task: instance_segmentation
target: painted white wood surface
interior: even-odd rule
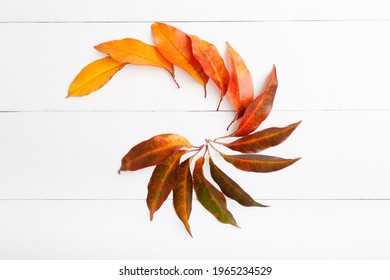
[[[232,46],[240,52],[252,74],[256,92],[260,92],[265,79],[274,63],[277,67],[280,84],[274,110],[390,110],[388,73],[390,41],[386,35],[390,29],[390,22],[386,21],[372,22],[271,22],[249,23],[175,23],[174,25],[190,33],[194,33],[218,46],[221,53],[225,55],[225,41],[229,41]],[[177,69],[177,80],[182,85],[179,91],[165,70],[150,67],[128,66],[114,77],[110,83],[99,92],[86,98],[64,100],[70,83],[76,74],[87,64],[103,55],[92,48],[101,42],[128,37],[138,38],[152,44],[150,23],[101,24],[39,24],[22,24],[0,24],[0,31],[5,44],[0,44],[0,52],[6,54],[0,69],[0,76],[4,77],[0,85],[0,109],[7,111],[19,110],[38,111],[118,110],[123,111],[166,110],[215,110],[219,97],[213,84],[209,83],[209,100],[203,100],[203,87],[181,70]],[[231,109],[230,103],[226,101],[222,104],[222,109]]]
[[[191,9],[185,1],[158,1],[126,2],[72,1],[60,2],[42,0],[38,1],[0,1],[0,52],[4,55],[0,67],[0,259],[116,259],[120,258],[143,259],[266,258],[281,259],[315,258],[390,259],[389,224],[386,219],[390,210],[390,176],[388,171],[390,112],[388,72],[390,41],[386,35],[390,29],[390,2],[386,1],[239,1],[206,1],[199,1]],[[98,93],[79,99],[64,99],[69,83],[82,67],[101,55],[93,49],[93,45],[108,40],[131,36],[151,43],[150,24],[155,20],[168,21],[187,32],[196,34],[216,44],[223,54],[226,39],[242,54],[254,77],[255,87],[258,93],[272,64],[277,64],[280,84],[273,112],[263,126],[281,126],[300,120],[304,121],[288,141],[266,153],[286,157],[303,156],[302,160],[282,171],[271,174],[253,174],[240,172],[217,159],[221,166],[256,198],[272,207],[265,209],[244,208],[229,200],[229,204],[242,230],[220,224],[195,201],[191,222],[195,238],[189,238],[175,215],[169,200],[156,215],[156,220],[150,224],[145,201],[146,187],[151,169],[118,175],[120,160],[131,146],[158,133],[169,132],[181,133],[195,144],[225,134],[225,128],[233,116],[229,102],[224,101],[221,112],[215,112],[218,97],[215,87],[210,85],[207,99],[202,98],[202,88],[181,70],[177,70],[177,78],[182,87],[179,91],[164,71],[148,67],[127,67]]]
[[[390,19],[390,3],[385,0],[361,0],[357,1],[349,0],[332,0],[322,1],[298,0],[294,1],[276,0],[257,1],[253,0],[242,0],[238,2],[234,0],[199,0],[195,2],[168,0],[163,1],[155,0],[144,1],[124,0],[115,0],[108,2],[100,0],[87,0],[81,1],[75,0],[61,1],[39,0],[32,1],[26,0],[1,0],[0,5],[0,21],[7,21],[126,21],[243,21],[266,20],[382,20]]]
[[[5,201],[0,204],[0,221],[6,229],[0,232],[2,243],[1,257],[41,259],[262,259],[357,259],[365,258],[380,259],[389,259],[390,245],[387,241],[390,234],[390,228],[386,217],[390,210],[389,201],[269,201],[274,206],[264,209],[244,208],[230,201],[229,206],[234,213],[241,229],[218,223],[195,201],[191,221],[194,238],[189,237],[176,217],[170,201],[160,209],[152,223],[148,221],[146,203],[140,200],[124,201],[50,201]]]

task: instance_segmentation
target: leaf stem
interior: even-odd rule
[[[216,148],[215,147],[212,143],[211,145],[211,142],[217,143],[216,142],[209,139],[206,140],[206,141],[208,144],[206,147],[208,147],[208,145],[210,145],[213,149],[219,153],[221,152]]]

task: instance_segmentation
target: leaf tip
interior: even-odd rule
[[[149,214],[150,218],[150,221],[154,220],[153,219],[154,211],[150,210],[150,216]]]

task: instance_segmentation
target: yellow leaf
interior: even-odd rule
[[[118,62],[109,57],[104,58],[100,59],[93,62],[84,67],[72,82],[69,88],[68,95],[67,97],[79,97],[87,95],[99,89],[105,85],[115,74],[125,66],[125,63]]]

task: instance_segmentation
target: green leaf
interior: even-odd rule
[[[194,186],[195,192],[199,201],[204,207],[207,210],[219,220],[220,222],[237,226],[237,224],[233,216],[229,211],[227,207],[225,196],[210,183],[205,177],[203,171],[204,157],[202,156],[197,160],[195,164],[193,176],[194,180]]]
[[[244,206],[251,206],[268,207],[264,205],[257,202],[247,193],[233,180],[226,174],[220,169],[216,166],[211,157],[209,157],[210,170],[212,177],[217,184],[225,195],[230,198],[233,199],[239,203]]]

